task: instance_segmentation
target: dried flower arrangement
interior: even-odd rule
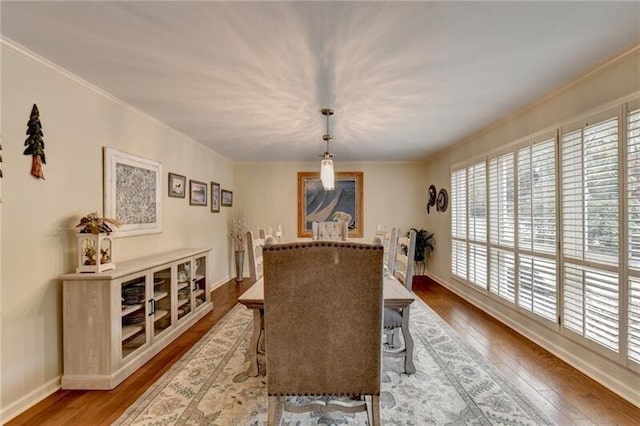
[[[231,233],[230,235],[232,238],[234,246],[234,251],[244,251],[246,234],[247,233],[246,218],[243,212],[240,212],[235,215],[232,220],[231,229]]]
[[[104,233],[108,235],[113,231],[110,225],[118,227],[123,223],[117,219],[103,218],[98,217],[97,212],[93,212],[81,218],[80,223],[75,227],[79,228],[81,227],[80,233],[88,233],[99,234]]]

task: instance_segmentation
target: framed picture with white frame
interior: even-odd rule
[[[105,146],[103,151],[104,157],[104,217],[118,219],[122,224],[114,233],[114,237],[119,237],[155,233],[162,232],[161,208],[162,192],[161,188],[162,180],[162,164],[156,161],[119,151]]]

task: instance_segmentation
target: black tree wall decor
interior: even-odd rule
[[[36,104],[34,104],[31,111],[30,118],[27,124],[28,128],[26,133],[28,136],[24,144],[26,147],[23,154],[32,156],[32,160],[31,175],[40,179],[44,179],[42,165],[46,163],[42,128],[39,116],[39,111]]]

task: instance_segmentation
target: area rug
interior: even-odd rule
[[[412,306],[410,327],[415,341],[414,360],[418,372],[412,375],[403,374],[402,358],[384,358],[381,400],[381,417],[384,425],[545,425],[553,423],[504,378],[500,372],[458,336],[456,332],[419,299]],[[252,331],[252,312],[241,305],[237,305],[206,334],[192,349],[141,396],[114,424],[121,425],[264,425],[267,419],[267,397],[265,376],[247,377],[248,360],[246,350]],[[367,425],[366,413],[352,414],[337,413],[325,414],[313,413],[302,414],[284,413],[282,425]]]

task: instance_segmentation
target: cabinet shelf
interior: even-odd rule
[[[178,290],[182,289],[189,286],[189,281],[186,281],[182,282],[178,282]]]
[[[161,300],[166,297],[167,297],[169,293],[164,291],[155,291],[154,294],[154,299],[157,301]]]
[[[169,312],[166,310],[157,310],[154,315],[154,322],[159,320],[165,317]]]
[[[122,341],[124,341],[130,338],[140,332],[144,330],[144,327],[141,325],[123,325],[122,328]]]
[[[185,298],[183,299],[178,299],[177,306],[180,307],[190,302],[190,300],[189,298]]]
[[[196,275],[195,278],[196,281],[199,281],[205,278],[205,276],[203,275]]]
[[[204,289],[199,289],[194,292],[196,298],[204,294]]]
[[[126,305],[126,307],[122,309],[122,311],[121,316],[124,317],[143,308],[145,306],[142,304],[137,304],[133,305]]]

